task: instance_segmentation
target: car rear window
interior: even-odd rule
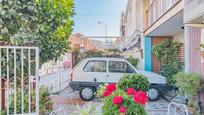
[[[118,73],[135,73],[135,71],[128,63],[120,61],[110,61],[109,64],[109,72]]]
[[[89,61],[88,61],[83,70],[86,72],[106,72],[106,61],[96,60],[91,60]]]

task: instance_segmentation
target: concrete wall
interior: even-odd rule
[[[125,16],[126,14],[125,23],[125,28],[126,32],[125,30],[125,36],[131,37],[134,33],[134,31],[136,28],[136,0],[129,0],[132,2],[128,2],[129,4],[127,6],[126,12]]]
[[[126,58],[127,58],[131,56],[135,58],[138,58],[140,60],[137,66],[138,71],[139,70],[143,70],[144,69],[144,65],[143,62],[144,64],[141,53],[139,50],[131,50],[124,52],[122,55]]]
[[[185,4],[184,11],[185,12],[184,15],[184,23],[188,23],[192,21],[193,19],[197,18],[202,15],[204,14],[204,0],[185,0]]]
[[[204,28],[202,28],[201,31],[201,43],[204,44]]]
[[[180,32],[182,33],[179,33],[174,36],[174,40],[175,42],[184,43],[184,32]]]

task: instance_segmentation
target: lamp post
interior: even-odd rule
[[[98,24],[103,24],[105,28],[106,39],[106,43],[108,41],[107,38],[107,28],[106,24],[102,22],[98,22]]]

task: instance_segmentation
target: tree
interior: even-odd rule
[[[34,46],[38,46],[40,49],[40,65],[50,60],[57,59],[59,56],[67,51],[69,47],[68,37],[72,31],[73,22],[71,18],[74,14],[74,4],[73,0],[1,0],[0,3],[0,39],[6,42],[11,45],[26,46],[24,45]]]

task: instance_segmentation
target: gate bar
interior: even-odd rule
[[[7,110],[7,115],[9,115],[9,64],[8,66],[9,58],[9,50],[10,49],[6,48],[7,56],[7,79],[6,84],[7,94],[7,98],[6,100],[7,102],[6,106]]]
[[[17,101],[16,97],[17,93],[16,88],[16,76],[17,78],[16,73],[16,49],[14,49],[14,115],[16,114],[16,99]]]
[[[36,48],[35,52],[36,54],[35,58],[36,62],[35,65],[36,63],[36,70],[35,68],[36,73],[36,77],[35,75],[36,81],[36,113],[39,114],[39,89],[40,91],[39,86],[39,48]]]
[[[21,49],[21,81],[22,79],[21,84],[21,89],[22,103],[21,101],[22,105],[21,112],[23,115],[24,111],[24,87],[23,89],[24,85],[24,55],[23,51],[25,50]]]
[[[2,61],[1,56],[1,48],[0,51],[0,115],[2,111],[2,89],[3,91],[2,84],[2,75],[1,77],[2,73],[1,68],[2,70],[1,65],[2,65],[1,62]]]

